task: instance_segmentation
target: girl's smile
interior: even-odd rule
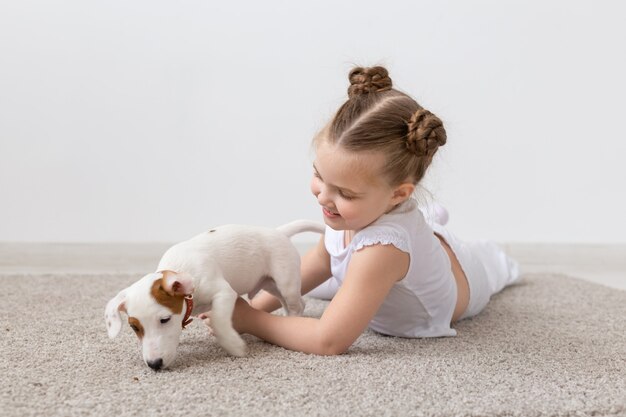
[[[335,213],[326,208],[327,207],[322,207],[323,214],[327,217],[332,218],[340,217],[339,213]]]

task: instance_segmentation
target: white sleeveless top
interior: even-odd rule
[[[425,220],[414,199],[409,199],[391,212],[382,216],[370,225],[356,233],[347,248],[344,243],[344,230],[336,231],[327,226],[325,234],[325,245],[331,259],[331,270],[334,278],[339,281],[339,286],[343,281],[353,252],[360,250],[364,247],[378,244],[391,245],[410,255],[409,269],[406,276],[395,284],[369,324],[370,329],[383,334],[404,337],[427,337],[456,336],[456,331],[449,326],[456,306],[457,292],[456,284],[452,271],[450,259],[430,226]]]

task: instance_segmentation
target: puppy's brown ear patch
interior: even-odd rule
[[[180,295],[172,294],[168,293],[164,288],[164,278],[155,280],[152,286],[151,290],[151,294],[156,301],[160,304],[168,308],[175,314],[181,314],[182,312],[184,301],[184,295]]]

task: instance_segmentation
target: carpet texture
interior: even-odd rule
[[[134,335],[126,325],[117,339],[109,340],[104,327],[103,309],[110,297],[139,277],[128,275],[3,275],[0,280],[5,295],[0,307],[0,416],[100,415],[121,417],[134,415],[247,416],[621,416],[626,415],[626,293],[564,276],[528,275],[518,284],[495,296],[485,311],[475,318],[457,323],[458,337],[412,340],[381,336],[367,330],[345,355],[322,357],[287,351],[246,335],[250,354],[245,358],[230,358],[208,334],[199,320],[184,330],[173,369],[155,373],[143,364]],[[327,302],[309,299],[305,315],[320,316]]]

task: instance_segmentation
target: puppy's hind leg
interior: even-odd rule
[[[284,308],[289,316],[301,316],[305,307],[305,303],[301,295],[301,285],[299,263],[293,267],[286,266],[276,271],[272,281],[272,285],[267,285],[266,290],[276,296],[281,302]]]
[[[288,316],[301,316],[305,307],[305,303],[298,291],[294,292],[293,290],[281,291],[277,286],[276,282],[273,280],[264,286],[264,290],[276,297],[280,302],[283,308],[286,312]]]
[[[231,355],[240,357],[245,356],[247,348],[245,342],[232,326],[232,317],[234,306],[238,296],[236,292],[231,289],[224,289],[214,297],[212,301],[211,318],[211,327],[214,335],[221,346]]]

